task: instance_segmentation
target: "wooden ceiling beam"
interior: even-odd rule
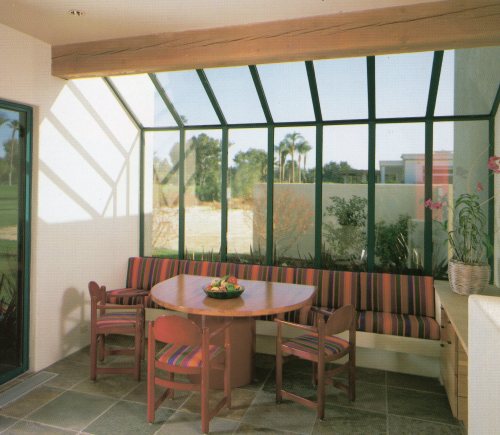
[[[500,45],[500,0],[448,0],[412,5],[290,20],[152,35],[56,46],[52,47],[52,74],[65,79],[216,67],[373,55],[496,45]]]

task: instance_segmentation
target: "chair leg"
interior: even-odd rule
[[[102,362],[104,361],[105,357],[105,334],[101,334],[99,335],[98,344],[98,353],[99,361]]]
[[[154,423],[155,415],[155,353],[154,349],[155,345],[154,340],[150,337],[148,337],[152,341],[148,343],[148,350],[147,373],[147,419],[149,423]]]
[[[351,350],[349,354],[349,371],[348,375],[349,379],[348,378],[349,386],[349,400],[354,402],[355,398],[355,379],[356,381],[355,374],[355,350]]]
[[[322,420],[324,419],[325,395],[325,367],[324,363],[318,364],[317,391],[317,414],[319,419]]]
[[[96,334],[92,334],[91,336],[90,353],[90,379],[94,381],[96,380],[97,366],[97,338]]]
[[[283,357],[282,353],[281,346],[277,346],[276,355],[276,403],[281,403],[282,399],[282,395],[281,390],[282,390],[283,370]]]
[[[205,364],[202,368],[201,381],[201,417],[202,433],[207,434],[209,433],[210,412],[209,407],[209,364]]]
[[[140,381],[141,371],[142,349],[143,341],[142,337],[143,335],[141,331],[137,331],[135,336],[134,345],[134,376],[137,381]]]

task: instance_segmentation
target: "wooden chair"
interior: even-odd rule
[[[223,325],[211,332],[208,327],[201,327],[191,320],[178,316],[162,316],[149,323],[148,336],[148,356],[147,417],[149,423],[154,422],[155,411],[168,396],[173,398],[174,390],[201,391],[201,416],[203,433],[209,433],[209,422],[225,404],[229,409],[231,405],[231,387],[230,383],[231,375],[230,355],[231,351],[229,329],[230,322],[226,321]],[[224,396],[213,409],[209,409],[210,369],[224,370]],[[195,375],[199,376],[200,382],[175,382],[174,374]],[[210,344],[211,339],[224,331],[224,347]],[[155,402],[155,384],[165,388],[161,396]],[[168,379],[159,378],[156,374],[156,369],[168,372]],[[156,341],[163,344],[160,350],[156,353]]]
[[[279,404],[283,397],[317,410],[319,419],[324,419],[325,393],[325,384],[331,384],[346,391],[350,400],[355,401],[355,346],[356,324],[356,311],[352,305],[348,305],[331,312],[311,307],[317,314],[316,326],[314,327],[284,321],[279,319],[274,319],[278,323],[276,357],[276,400]],[[282,388],[283,372],[283,356],[293,356],[313,362],[313,382],[317,387],[317,402],[313,401],[286,391]],[[307,334],[283,342],[282,335],[282,325],[286,325],[306,331]],[[342,358],[348,354],[348,360],[343,364],[327,371],[326,364]],[[348,385],[333,380],[333,377],[343,371],[348,371]],[[333,335],[348,330],[350,336],[348,341]],[[329,318],[325,324],[325,317]]]
[[[88,284],[91,301],[91,335],[90,358],[90,379],[95,381],[98,373],[117,374],[133,374],[136,380],[140,382],[141,360],[144,354],[144,305],[132,305],[126,306],[106,303],[106,286],[99,286],[96,282],[92,281]],[[103,361],[107,355],[134,355],[134,365],[130,367],[97,367],[97,359]],[[108,334],[129,335],[134,336],[134,348],[112,348],[106,346],[106,338]]]

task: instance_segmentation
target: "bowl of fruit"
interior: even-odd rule
[[[244,291],[244,287],[238,284],[237,278],[233,276],[227,275],[221,278],[216,278],[212,280],[209,284],[203,287],[204,292],[210,297],[220,299],[227,299],[239,297]]]

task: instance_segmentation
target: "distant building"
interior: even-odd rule
[[[380,183],[407,184],[424,184],[425,180],[425,155],[421,153],[419,154],[405,154],[401,155],[401,160],[387,160],[379,162],[380,170]],[[433,184],[451,184],[453,171],[453,151],[435,151],[433,154]]]

